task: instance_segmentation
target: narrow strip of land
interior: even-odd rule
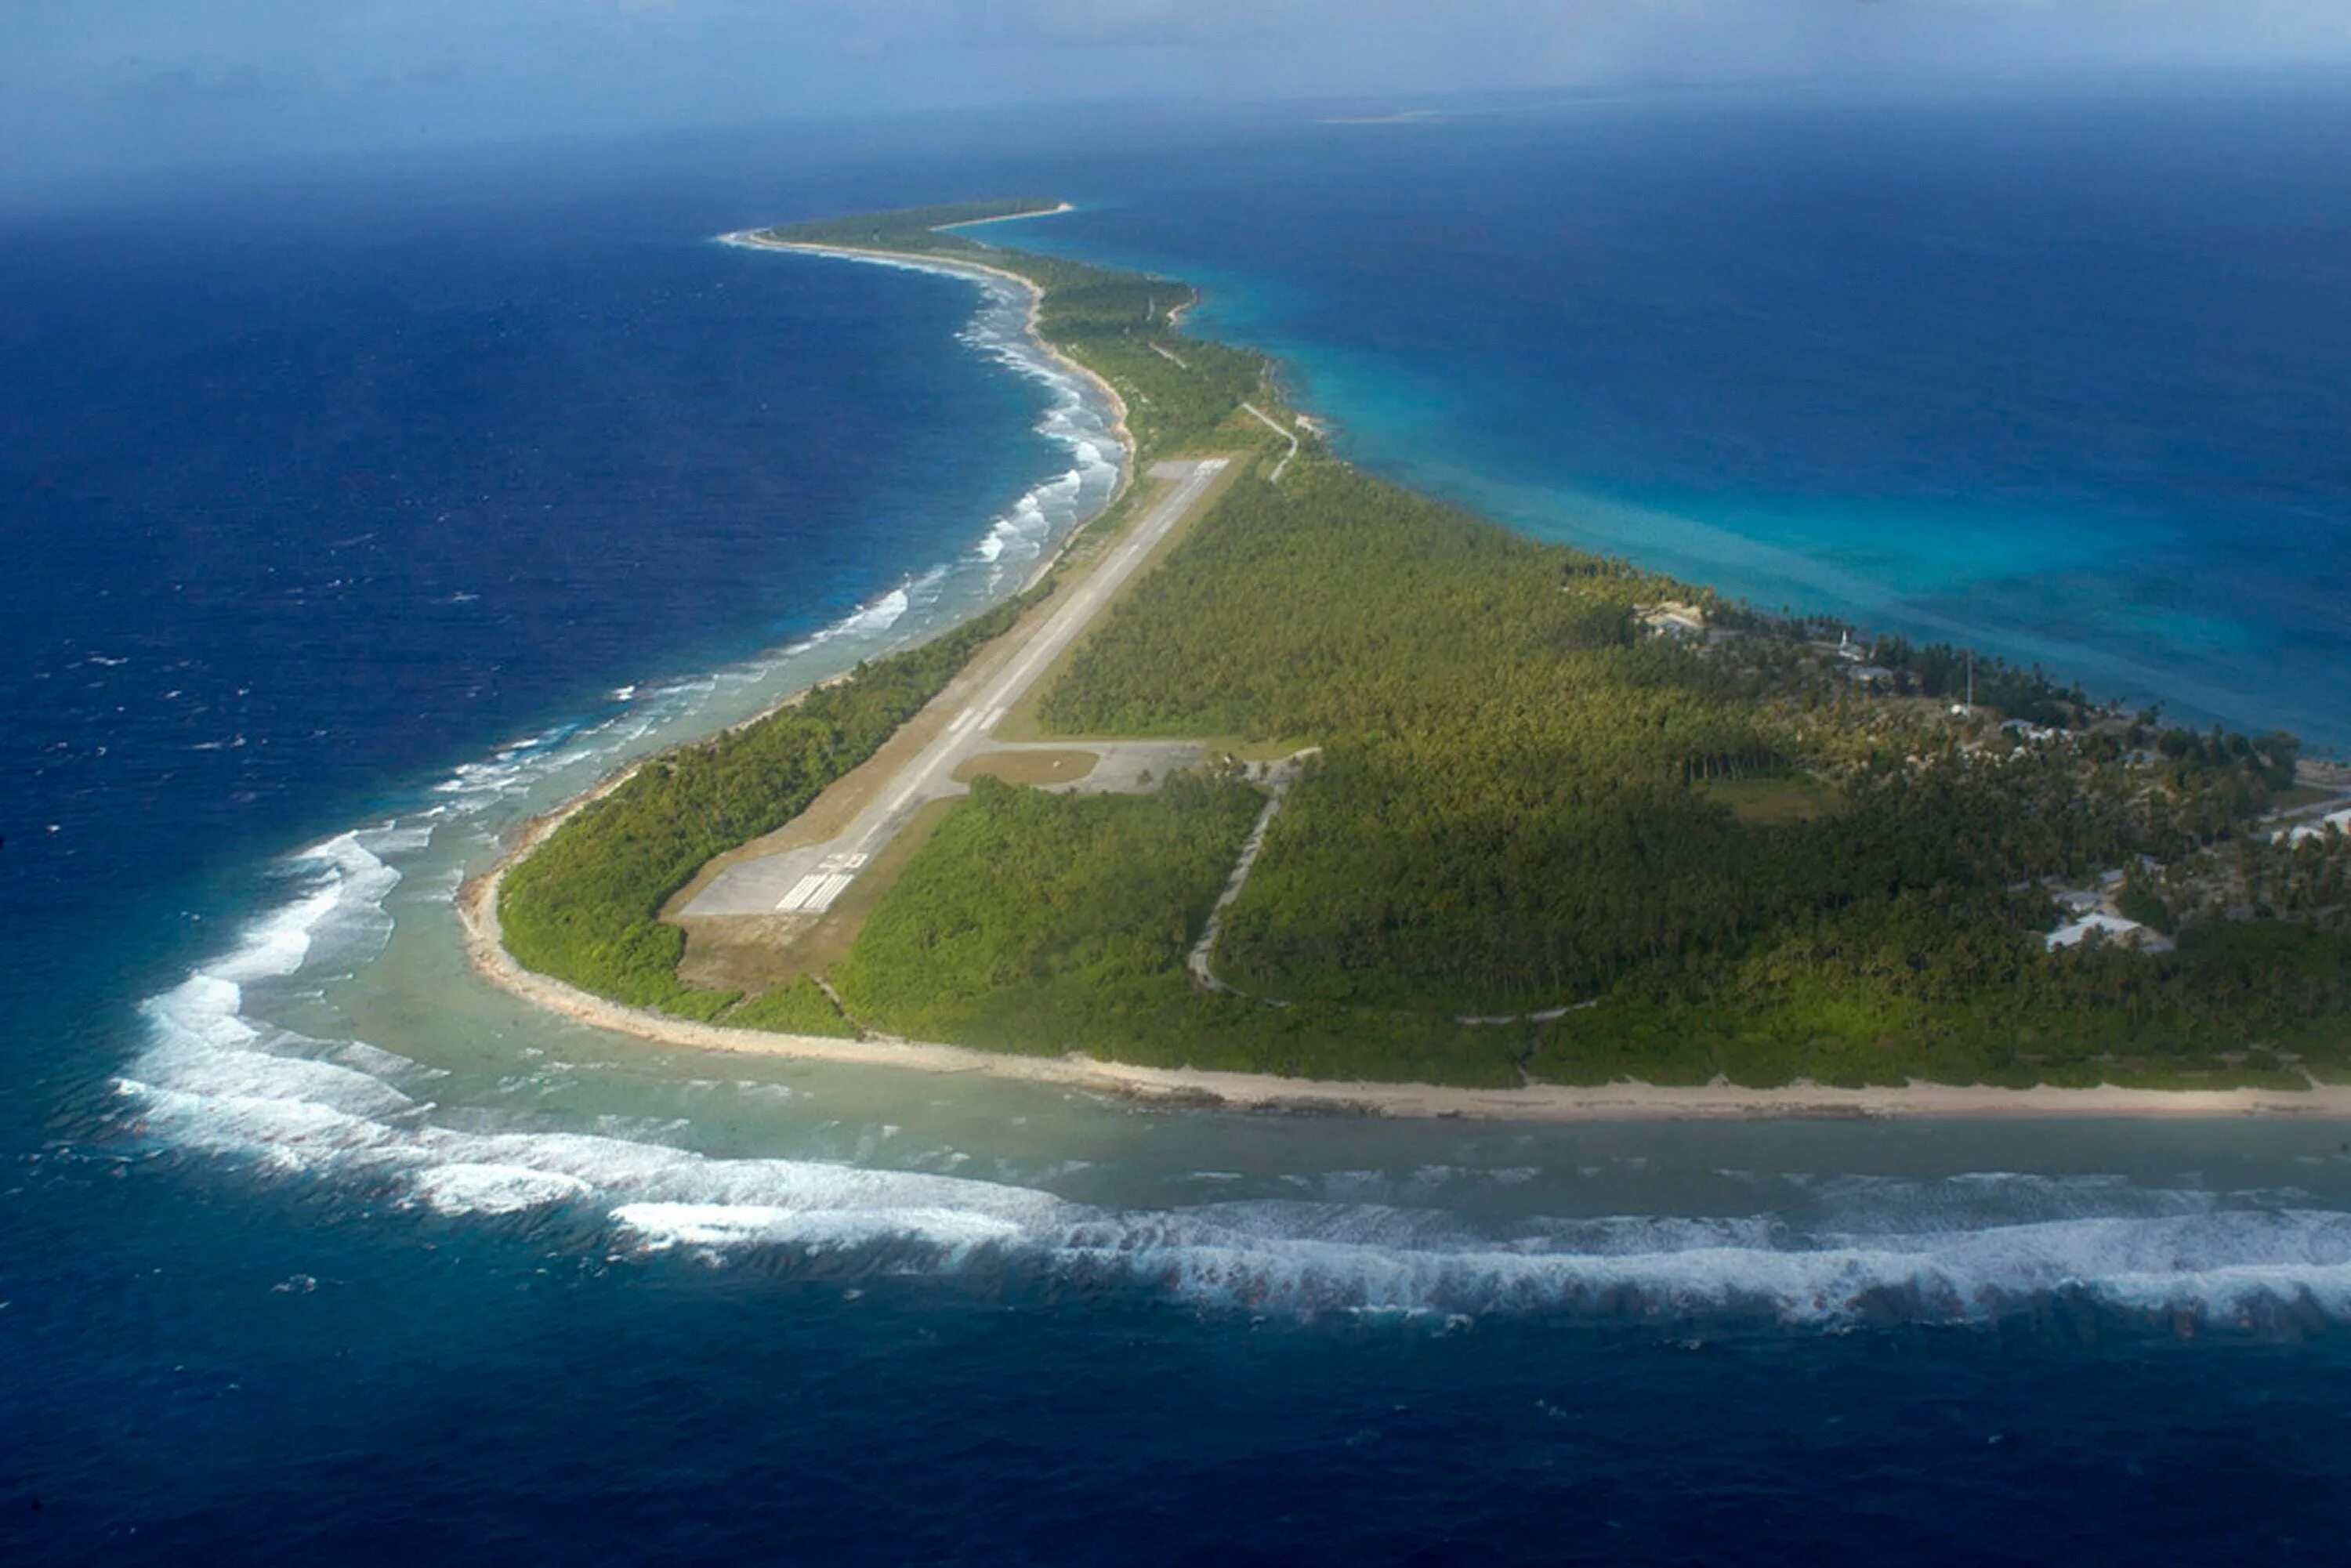
[[[998,672],[961,702],[960,710],[893,777],[883,782],[847,827],[832,839],[739,862],[720,872],[680,913],[688,917],[772,914],[821,914],[831,906],[904,824],[931,801],[968,788],[953,777],[964,762],[991,747],[990,732],[1104,608],[1169,533],[1199,504],[1229,460],[1217,457],[1160,464],[1153,472],[1169,485]],[[1154,748],[1153,760],[1165,767],[1162,747]]]

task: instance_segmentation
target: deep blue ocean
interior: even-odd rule
[[[2171,711],[2351,742],[2351,83],[2301,78],[1833,102],[1742,96],[1477,104],[1412,125],[1325,124],[1307,110],[872,122],[11,195],[0,204],[0,1560],[81,1561],[1556,1562],[2335,1563],[2351,1520],[2351,1127],[2300,1123],[1487,1127],[1158,1114],[1029,1088],[668,1053],[543,1018],[478,986],[456,955],[450,894],[508,829],[634,750],[698,732],[976,603],[1086,504],[1088,417],[966,282],[720,246],[723,230],[861,207],[1032,192],[1081,204],[1020,239],[1203,281],[1199,328],[1268,347],[1351,457],[1505,518],[1781,603],[1992,646]]]

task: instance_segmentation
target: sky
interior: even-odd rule
[[[0,181],[27,181],[204,161],[246,162],[392,148],[869,113],[1130,99],[1259,102],[1293,98],[1395,99],[1475,91],[1784,79],[1811,81],[2351,61],[2351,0],[6,0],[0,7]]]

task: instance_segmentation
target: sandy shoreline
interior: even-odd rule
[[[1807,1084],[1756,1090],[1723,1083],[1677,1088],[1625,1082],[1591,1088],[1534,1084],[1510,1090],[1290,1079],[1267,1074],[1138,1067],[1079,1056],[1029,1057],[885,1037],[857,1040],[774,1033],[699,1023],[617,1003],[521,967],[504,948],[496,914],[503,874],[575,812],[626,781],[640,761],[527,825],[492,865],[460,887],[455,904],[470,966],[490,984],[525,1001],[587,1025],[668,1045],[942,1074],[976,1072],[1169,1106],[1301,1113],[1535,1122],[1713,1120],[1730,1118],[2002,1118],[2284,1116],[2351,1119],[2351,1085],[2319,1085],[2307,1090],[2161,1091],[2116,1087],[2010,1089],[1913,1083],[1895,1088],[1844,1089]],[[1037,329],[1044,291],[1028,278],[979,262],[763,239],[747,231],[723,236],[728,243],[879,262],[955,275],[982,275],[1019,285],[1029,296],[1027,334],[1052,360],[1097,386],[1116,413],[1113,432],[1123,449],[1121,489],[1132,477],[1135,451],[1123,401],[1105,380],[1048,344]]]

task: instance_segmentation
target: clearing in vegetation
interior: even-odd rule
[[[1077,782],[1091,774],[1101,760],[1098,753],[1075,749],[1022,749],[990,752],[969,759],[957,768],[953,778],[963,783],[985,777],[1017,785],[1045,786]]]

